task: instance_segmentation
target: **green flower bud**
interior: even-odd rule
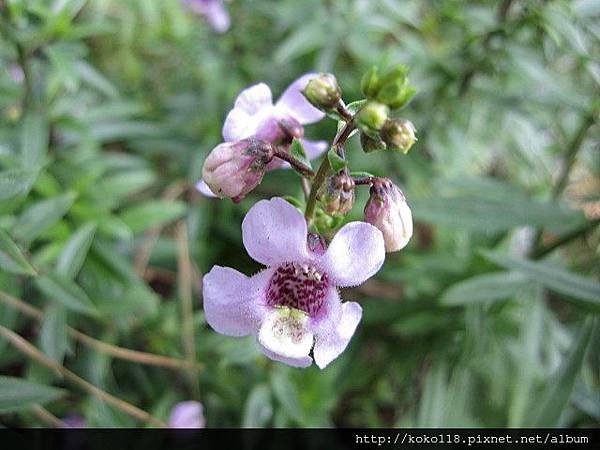
[[[389,113],[389,108],[384,104],[374,101],[368,101],[363,108],[356,114],[355,119],[358,126],[363,132],[373,137],[377,135],[387,120]]]
[[[390,83],[395,83],[399,82],[401,84],[405,84],[407,81],[407,77],[409,70],[407,66],[402,64],[398,64],[390,70],[382,77],[380,82],[382,87],[383,86]]]
[[[369,153],[380,150],[385,150],[387,147],[386,143],[378,136],[372,137],[366,134],[361,132],[360,135],[360,141],[362,148],[365,153]]]
[[[353,178],[348,174],[342,171],[328,178],[319,191],[318,197],[321,202],[323,210],[332,216],[339,217],[346,215],[352,209],[355,199],[355,186]]]
[[[369,71],[364,74],[361,80],[361,91],[366,98],[372,99],[376,97],[379,91],[380,86],[377,66],[373,66]]]
[[[416,135],[416,130],[413,124],[409,120],[397,118],[390,118],[385,123],[381,131],[381,137],[387,146],[388,149],[401,152],[406,154],[417,140]]]
[[[341,98],[341,90],[334,75],[327,73],[323,73],[309,81],[303,91],[303,94],[312,105],[321,110],[330,110],[336,106]]]

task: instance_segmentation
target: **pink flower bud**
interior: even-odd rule
[[[370,190],[370,197],[366,204],[364,211],[365,221],[373,225],[382,232],[384,240],[386,252],[392,252],[400,250],[406,246],[410,239],[413,233],[413,224],[411,211],[401,190],[390,180],[386,178],[376,178]]]
[[[353,178],[345,172],[340,172],[329,177],[319,191],[318,196],[325,211],[329,214],[335,217],[341,217],[346,215],[352,209],[355,198],[355,184]]]
[[[265,141],[249,138],[232,143],[228,142],[223,143],[214,148],[204,162],[202,178],[214,194],[221,198],[226,197],[231,198],[235,201],[239,201],[262,181],[267,165],[274,158],[274,150],[271,144]]]

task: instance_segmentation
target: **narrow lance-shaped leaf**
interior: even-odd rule
[[[33,267],[27,260],[17,245],[4,230],[0,228],[0,266],[2,269],[13,273],[29,275],[36,275],[36,271]]]
[[[451,286],[444,292],[439,303],[450,306],[489,302],[505,299],[512,297],[522,288],[531,283],[526,276],[520,273],[508,272],[498,272],[479,275],[461,281]]]
[[[36,404],[44,404],[56,399],[64,395],[65,391],[60,389],[31,382],[19,378],[0,375],[0,413],[13,412],[27,409]]]
[[[81,227],[69,240],[58,258],[55,269],[57,273],[64,275],[70,278],[74,278],[81,268],[87,255],[93,239],[96,227],[92,222]]]
[[[94,305],[90,300],[85,292],[76,284],[68,278],[63,275],[56,273],[50,273],[36,278],[36,285],[42,294],[46,295],[49,299],[55,301],[76,312],[89,315],[96,315],[96,310]]]

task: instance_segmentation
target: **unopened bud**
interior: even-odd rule
[[[383,235],[386,252],[392,252],[400,250],[406,246],[410,239],[413,233],[413,224],[411,211],[401,190],[390,180],[386,178],[376,178],[370,190],[370,196],[365,206],[364,213],[365,221],[373,225],[381,231]]]
[[[373,137],[379,132],[387,120],[389,112],[389,108],[384,104],[374,101],[368,101],[356,115],[356,121],[359,128],[365,133]]]
[[[413,124],[409,120],[397,118],[392,118],[387,120],[381,131],[381,138],[387,145],[388,149],[401,152],[406,154],[417,140],[416,135],[416,130]]]
[[[369,71],[364,74],[361,80],[361,91],[366,98],[371,99],[375,98],[377,96],[380,86],[379,82],[378,67],[374,65]]]
[[[362,132],[360,134],[360,140],[361,146],[364,152],[369,153],[380,150],[385,150],[387,147],[386,143],[378,136],[372,137]]]
[[[215,195],[222,198],[226,197],[238,201],[242,199],[262,181],[267,165],[274,158],[274,148],[269,142],[250,138],[233,143],[227,142],[221,144],[214,148],[205,160],[202,172],[203,179]]]
[[[288,116],[284,116],[280,117],[276,116],[272,116],[263,121],[254,133],[254,137],[259,140],[263,140],[273,144],[274,145],[281,145],[290,144],[294,138],[301,138],[304,134],[304,128],[295,118]]]
[[[342,171],[328,178],[322,187],[319,192],[319,199],[325,212],[335,217],[340,217],[345,215],[352,209],[355,198],[355,184],[353,178],[348,174]]]
[[[309,81],[302,92],[309,102],[314,106],[319,109],[327,111],[335,107],[338,103],[341,97],[341,90],[334,75],[327,73],[322,73]]]

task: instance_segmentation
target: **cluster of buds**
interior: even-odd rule
[[[408,69],[402,65],[398,65],[380,77],[376,66],[369,70],[362,79],[361,89],[367,100],[356,116],[357,124],[361,131],[361,142],[365,151],[385,150],[398,151],[406,154],[416,141],[416,129],[409,120],[390,117],[390,110],[401,108],[406,105],[416,91],[408,83]]]

